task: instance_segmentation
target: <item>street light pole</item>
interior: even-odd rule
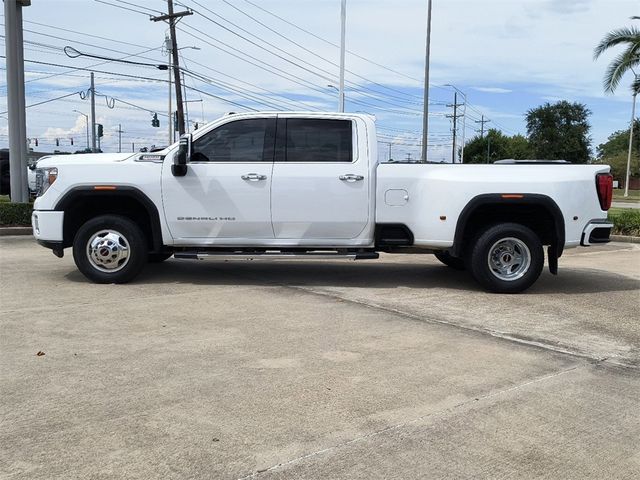
[[[629,186],[630,176],[630,168],[632,152],[633,140],[633,135],[635,119],[635,111],[637,92],[634,91],[633,98],[632,112],[630,129],[629,142],[628,155],[626,171],[625,188],[624,197],[628,197]]]
[[[429,77],[430,55],[431,22],[432,0],[428,0],[427,25],[426,51],[425,58],[425,71],[424,90],[423,121],[422,144],[421,161],[426,163],[427,159],[428,129],[429,101]]]
[[[73,112],[78,113],[84,116],[86,121],[86,148],[88,151],[89,147],[89,116],[77,110],[73,110]]]
[[[340,64],[339,92],[339,111],[344,113],[345,107],[344,79],[345,65],[345,52],[346,48],[345,44],[346,24],[346,0],[342,0],[341,5],[341,41]]]

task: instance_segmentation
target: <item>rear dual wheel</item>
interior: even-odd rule
[[[514,223],[505,223],[492,226],[480,233],[476,238],[469,253],[467,264],[474,278],[487,290],[498,293],[518,293],[527,289],[537,280],[542,271],[544,263],[544,253],[540,239],[530,228]]]

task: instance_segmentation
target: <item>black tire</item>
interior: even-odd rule
[[[102,215],[89,220],[78,229],[73,242],[73,256],[77,267],[84,276],[95,283],[127,283],[136,277],[142,270],[147,262],[148,254],[147,240],[143,232],[133,221],[126,217],[117,215]],[[92,250],[89,245],[89,241],[95,246]]]
[[[544,265],[544,253],[540,239],[532,230],[522,225],[514,223],[505,223],[492,226],[479,233],[472,244],[469,254],[467,264],[474,278],[487,290],[497,293],[518,293],[527,289],[537,280],[541,273]]]
[[[453,269],[462,271],[466,269],[465,262],[463,258],[455,257],[451,256],[448,251],[441,251],[434,254],[437,259],[444,264]]]
[[[148,256],[148,262],[151,263],[161,263],[173,256],[173,253],[149,253]]]

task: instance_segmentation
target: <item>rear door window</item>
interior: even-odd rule
[[[284,161],[289,162],[342,162],[349,163],[353,161],[352,120],[314,119],[304,119],[288,118],[286,122],[286,137],[284,157]]]

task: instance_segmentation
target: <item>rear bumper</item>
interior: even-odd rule
[[[580,244],[583,246],[590,246],[590,245],[607,243],[610,241],[610,237],[613,224],[605,220],[606,221],[593,221],[588,224],[583,231]]]
[[[48,242],[58,242],[61,244],[63,240],[63,226],[64,212],[60,211],[52,211],[34,210],[32,214],[32,219],[33,235],[39,243]]]

